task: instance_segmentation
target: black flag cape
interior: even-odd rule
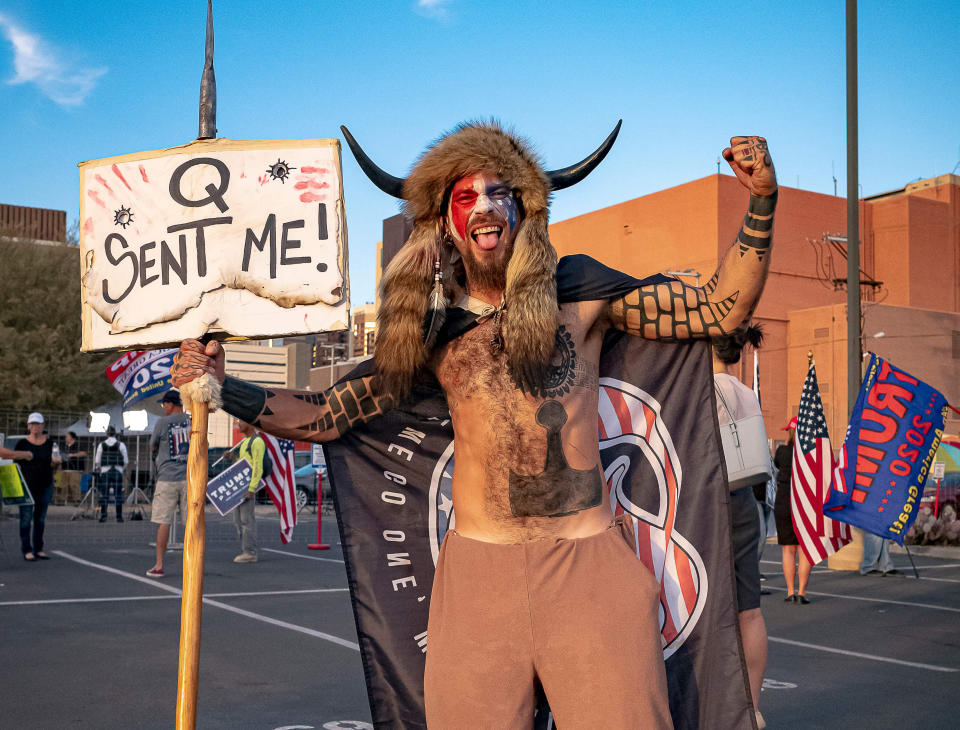
[[[666,343],[611,332],[605,341],[600,364],[599,437],[600,452],[614,510],[633,515],[638,556],[661,582],[661,631],[673,720],[675,728],[755,728],[738,633],[730,539],[729,498],[717,424],[709,344],[705,341]],[[409,402],[323,446],[333,491],[372,716],[375,728],[425,728],[423,682],[431,588],[439,546],[455,519],[451,497],[451,479],[454,468],[453,434],[446,402],[436,382],[423,382],[417,386]],[[608,268],[584,255],[561,258],[557,270],[558,302],[604,299],[623,295],[643,285],[668,280],[661,276],[640,280]],[[453,307],[441,334],[447,341],[470,328],[477,316]],[[351,379],[374,371],[369,360],[344,378]],[[538,710],[537,727],[547,727],[545,710]]]

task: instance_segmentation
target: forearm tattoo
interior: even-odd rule
[[[248,423],[254,424],[263,411],[266,398],[266,390],[262,387],[231,376],[226,376],[222,385],[221,395],[223,404],[223,410],[237,418]]]
[[[678,282],[669,282],[641,288],[612,303],[611,310],[614,327],[648,339],[683,339],[691,337],[721,335],[725,333],[722,321],[733,307],[739,296],[738,291],[719,301],[712,301],[706,288],[697,288]]]
[[[778,196],[774,194],[767,197],[751,196],[747,214],[738,234],[735,253],[731,250],[717,271],[703,287],[694,287],[675,281],[647,286],[610,303],[611,322],[614,327],[649,339],[678,339],[721,335],[733,330],[755,308],[766,274],[767,263],[764,259],[770,248],[774,213]],[[755,255],[744,259],[752,250]]]
[[[777,200],[777,192],[771,196],[767,197],[759,197],[751,195],[748,210],[737,237],[739,254],[741,258],[753,249],[761,262],[770,247],[772,233],[774,213]]]
[[[285,390],[260,387],[229,377],[225,380],[223,391],[224,410],[272,434],[289,438],[310,441],[326,441],[338,437],[356,425],[379,415],[393,407],[393,397],[378,393],[375,375],[339,383],[323,392]]]

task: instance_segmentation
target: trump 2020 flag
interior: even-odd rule
[[[940,392],[872,353],[868,367],[855,405],[825,510],[833,518],[901,544],[916,516],[924,483],[943,432],[946,399]]]
[[[791,513],[793,525],[803,551],[811,565],[817,564],[851,540],[851,532],[848,526],[824,516],[824,505],[827,500],[834,461],[814,365],[811,361],[804,384],[798,411],[791,480]]]
[[[124,408],[147,398],[158,397],[171,387],[170,367],[177,349],[163,349],[161,350],[138,350],[125,353],[107,368],[106,374],[115,389],[121,394]]]

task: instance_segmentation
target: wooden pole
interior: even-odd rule
[[[193,730],[196,726],[196,716],[203,588],[205,540],[205,499],[208,463],[208,425],[209,403],[194,401],[191,411],[192,425],[188,456],[187,491],[187,512],[183,556],[183,582],[176,713],[176,730]]]
[[[196,725],[205,543],[205,506],[208,471],[208,419],[211,399],[219,405],[219,383],[208,374],[204,375],[181,389],[181,396],[191,399],[191,436],[188,455],[187,492],[187,515],[184,539],[183,562],[183,577],[176,713],[176,730],[194,730]],[[213,61],[214,53],[214,37],[212,11],[212,0],[208,0],[205,39],[205,59],[201,80],[199,114],[198,139],[216,138],[216,86]],[[210,339],[206,336],[200,340],[205,343]]]

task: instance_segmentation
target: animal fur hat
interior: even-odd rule
[[[447,266],[454,248],[446,242],[444,222],[448,192],[455,181],[469,174],[486,173],[496,176],[514,191],[522,214],[515,235],[513,251],[507,267],[502,322],[503,349],[514,378],[527,392],[537,392],[553,351],[558,312],[555,278],[557,255],[548,238],[547,230],[551,182],[529,144],[495,122],[472,122],[459,125],[455,130],[439,139],[424,152],[403,184],[404,212],[415,224],[410,238],[388,266],[381,280],[376,361],[386,390],[399,399],[408,394],[416,373],[426,362],[430,354],[424,342],[424,324],[438,257]],[[444,282],[444,295],[449,300],[453,293],[449,275]]]

